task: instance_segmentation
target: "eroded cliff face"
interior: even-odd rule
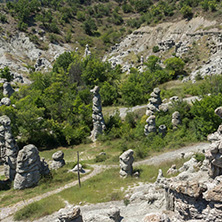
[[[203,76],[209,74],[221,73],[222,71],[221,55],[222,51],[222,32],[220,24],[215,21],[209,21],[201,17],[197,17],[189,21],[184,20],[177,22],[170,22],[159,24],[154,27],[146,26],[140,28],[129,35],[119,44],[111,48],[111,52],[104,57],[104,60],[110,61],[113,65],[118,64],[124,65],[123,66],[124,71],[128,71],[130,67],[137,67],[141,65],[141,60],[145,60],[152,54],[159,56],[163,59],[170,57],[173,55],[183,57],[187,63],[187,69],[188,73],[191,73],[191,79],[194,79],[199,72]],[[153,51],[153,46],[158,46],[159,51],[155,53]]]

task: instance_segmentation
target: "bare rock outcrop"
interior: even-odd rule
[[[65,165],[64,154],[62,151],[59,151],[55,152],[52,156],[53,161],[52,162],[50,165],[50,169],[58,169],[64,166]]]
[[[119,208],[115,207],[111,207],[110,209],[101,209],[96,211],[90,212],[89,212],[86,214],[84,214],[84,222],[119,222],[121,221],[120,212]]]
[[[23,189],[35,186],[37,185],[41,177],[41,173],[46,173],[46,165],[44,164],[40,161],[39,152],[37,148],[34,145],[30,144],[28,145],[23,147],[23,149],[19,151],[17,159],[16,170],[16,174],[14,182],[14,189]],[[44,168],[41,167],[44,165]]]
[[[128,176],[131,176],[133,173],[133,169],[132,165],[134,160],[133,153],[134,155],[134,151],[130,149],[126,151],[119,157],[120,165],[120,176],[124,178]]]
[[[92,109],[93,111],[92,115],[93,123],[93,131],[92,129],[91,134],[90,138],[93,140],[91,141],[96,141],[98,136],[98,135],[102,134],[105,129],[105,124],[102,112],[101,95],[100,97],[99,90],[100,90],[99,86],[95,86],[90,92],[94,93],[93,94],[93,105]]]
[[[215,133],[209,135],[208,138],[208,139],[211,143],[208,150],[207,150],[205,155],[207,160],[209,161],[209,167],[210,165],[209,171],[209,175],[213,178],[215,178],[217,176],[222,175],[222,125],[220,125]],[[221,119],[222,110],[221,106],[220,108],[219,106],[215,111],[215,115],[216,113]]]
[[[146,124],[147,123],[145,126],[144,130],[144,134],[147,136],[149,134],[153,132],[154,133],[156,133],[156,127],[155,118],[157,118],[153,115],[149,116],[146,120]]]
[[[165,214],[155,213],[151,213],[149,214],[148,214],[144,217],[142,222],[169,222],[171,221],[169,217]]]
[[[0,159],[3,161],[4,165],[5,176],[11,180],[13,180],[15,176],[16,170],[16,160],[18,153],[19,149],[13,136],[11,132],[11,121],[9,117],[5,115],[4,115],[0,117]]]

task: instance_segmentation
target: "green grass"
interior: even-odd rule
[[[173,161],[164,163],[158,166],[149,165],[151,166],[144,165],[138,167],[133,171],[140,171],[140,178],[129,177],[125,179],[119,178],[119,168],[115,168],[109,169],[102,173],[88,180],[83,183],[81,189],[77,186],[72,187],[65,190],[59,193],[46,198],[40,201],[31,204],[23,208],[16,213],[14,217],[16,219],[24,220],[25,219],[36,219],[45,215],[50,214],[58,210],[57,204],[55,207],[51,206],[53,209],[50,208],[50,212],[46,212],[46,209],[40,207],[44,202],[45,206],[51,205],[56,198],[56,200],[60,199],[68,201],[71,204],[79,204],[80,201],[84,204],[89,203],[94,203],[105,202],[124,199],[126,189],[130,186],[134,186],[139,184],[139,182],[154,182],[158,174],[158,170],[160,167],[163,171],[163,173],[165,176],[167,171],[171,166],[172,164],[176,164],[177,168],[181,167],[182,165],[188,159],[180,159]],[[32,214],[29,213],[29,209],[32,209]]]
[[[9,190],[0,192],[0,207],[4,207],[18,202],[22,200],[28,199],[42,194],[52,190],[54,190],[70,182],[77,180],[77,174],[72,173],[68,173],[68,170],[73,168],[75,164],[76,163],[67,163],[64,167],[57,170],[50,171],[52,172],[52,177],[54,178],[42,178],[39,182],[38,186],[35,187],[22,190],[14,190],[13,188]]]
[[[111,159],[115,156],[116,157],[117,157],[121,154],[121,150],[118,147],[118,146],[120,139],[115,140],[103,142],[98,141],[95,143],[87,144],[83,144],[66,148],[62,147],[56,148],[57,149],[48,150],[40,152],[40,156],[45,158],[46,162],[52,160],[52,154],[60,150],[64,151],[64,158],[66,162],[68,162],[73,161],[71,162],[77,161],[77,151],[79,151],[80,158],[80,162],[83,163],[88,163],[92,164],[95,163],[96,156],[100,154],[101,152],[105,152],[110,158],[104,163],[109,164],[118,163],[118,158]]]
[[[28,219],[31,220],[35,218],[39,217],[43,215],[48,215],[52,214],[55,210],[59,210],[61,208],[65,207],[65,203],[61,200],[58,200],[58,197],[54,196],[53,196],[49,199],[43,199],[38,202],[35,202],[29,205],[16,213],[14,217],[15,220],[24,220]]]

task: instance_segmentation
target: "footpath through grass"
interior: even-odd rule
[[[139,184],[139,182],[154,182],[158,174],[158,170],[160,167],[163,171],[164,175],[166,175],[166,172],[172,164],[176,164],[177,168],[181,167],[182,165],[188,159],[181,159],[171,162],[162,163],[160,166],[146,165],[140,166],[135,169],[135,171],[140,171],[140,178],[138,179],[131,177],[125,179],[119,178],[119,169],[115,168],[109,169],[102,173],[88,180],[83,183],[81,189],[77,186],[72,187],[65,190],[57,194],[45,198],[40,201],[30,204],[15,213],[14,218],[16,220],[24,220],[26,219],[33,220],[43,216],[48,215],[56,211],[60,208],[60,204],[63,208],[64,202],[61,200],[65,200],[72,204],[79,204],[81,201],[83,204],[90,203],[96,203],[120,200],[124,199],[126,189],[130,186],[135,186]],[[58,200],[56,201],[61,203],[51,204],[54,200]],[[42,207],[42,205],[48,206],[51,205],[50,210],[46,207]]]
[[[20,201],[28,199],[56,189],[70,182],[78,180],[77,179],[77,174],[72,173],[67,171],[73,168],[75,164],[76,163],[67,163],[64,167],[60,168],[61,169],[51,171],[52,175],[52,177],[48,178],[42,178],[39,183],[38,186],[35,187],[22,190],[14,190],[12,187],[10,190],[4,191],[0,191],[0,207],[4,207],[9,205],[14,204]],[[89,167],[84,166],[85,169]],[[83,176],[85,175],[81,175],[81,177]]]

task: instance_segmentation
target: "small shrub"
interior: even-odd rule
[[[205,158],[205,155],[202,153],[196,153],[195,155],[195,159],[199,162],[203,162]]]
[[[96,163],[101,162],[102,162],[106,161],[107,157],[107,155],[97,155],[95,159],[95,161]]]
[[[125,206],[128,206],[130,204],[130,200],[128,199],[124,199],[123,201]]]
[[[152,50],[153,50],[154,53],[156,53],[160,51],[159,46],[154,46]]]

